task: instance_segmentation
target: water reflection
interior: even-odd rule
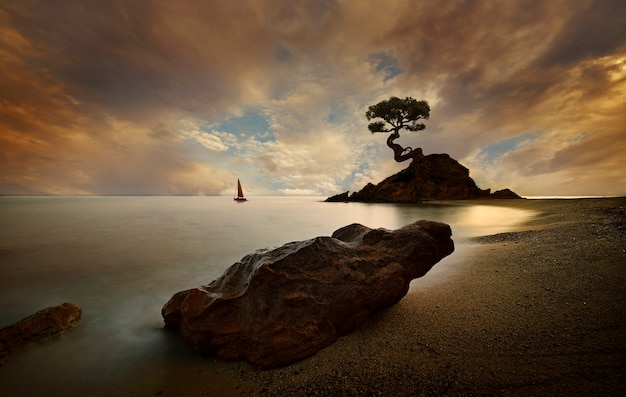
[[[93,390],[101,390],[103,395],[114,394],[115,385],[122,381],[129,382],[138,367],[152,374],[172,372],[172,365],[187,368],[199,358],[191,352],[186,344],[178,345],[162,331],[161,307],[175,292],[209,282],[242,257],[257,249],[329,234],[340,227],[357,222],[369,227],[394,229],[420,219],[437,220],[451,225],[457,250],[416,283],[418,289],[441,281],[461,267],[469,246],[463,243],[471,236],[496,233],[513,229],[533,213],[505,207],[467,203],[412,205],[346,203],[324,203],[318,198],[252,198],[243,205],[236,205],[230,197],[18,198],[1,197],[0,202],[0,314],[0,327],[10,324],[42,308],[70,301],[82,306],[84,314],[81,325],[61,341],[23,352],[8,366],[0,369],[0,389],[11,395],[94,395]]]
[[[361,219],[363,224],[370,227],[382,227],[394,229],[416,220],[427,219],[443,222],[451,226],[455,240],[465,240],[470,237],[481,235],[487,235],[512,230],[534,215],[533,211],[497,206],[459,202],[458,203],[422,204],[417,205],[401,204],[371,204],[353,203],[349,204],[352,208],[350,213],[356,218]]]

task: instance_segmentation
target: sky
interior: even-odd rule
[[[387,135],[369,133],[366,108],[392,96],[429,101],[431,112],[424,131],[402,133],[398,143],[430,153],[447,153],[470,170],[470,175],[483,190],[509,188],[523,196],[626,195],[626,2],[619,0],[483,0],[377,0],[242,0],[232,1],[188,0],[54,0],[0,0],[0,195],[234,195],[238,177],[247,196],[284,195],[329,196],[378,182],[410,165],[393,161],[393,152],[385,144]]]

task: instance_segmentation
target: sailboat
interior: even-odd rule
[[[246,201],[248,200],[244,197],[243,192],[240,181],[238,178],[237,185],[237,195],[234,199],[234,200],[239,202]]]

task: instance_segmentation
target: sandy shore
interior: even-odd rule
[[[278,370],[256,371],[243,363],[220,363],[208,358],[205,369],[197,364],[181,367],[150,387],[141,387],[141,395],[286,396],[400,396],[495,395],[626,396],[626,198],[612,199],[495,201],[489,203],[535,210],[540,214],[517,231],[473,239],[474,249],[455,266],[461,267],[437,285],[421,288],[419,279],[415,281],[410,292],[400,303],[370,319],[355,332],[306,360]]]

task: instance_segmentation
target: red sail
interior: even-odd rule
[[[238,178],[237,189],[238,187],[238,192],[237,196],[238,198],[242,198],[244,197],[243,195],[243,191],[239,180]]]
[[[238,178],[237,185],[237,196],[233,199],[236,201],[246,201],[246,199],[243,195],[243,191],[239,180]]]

